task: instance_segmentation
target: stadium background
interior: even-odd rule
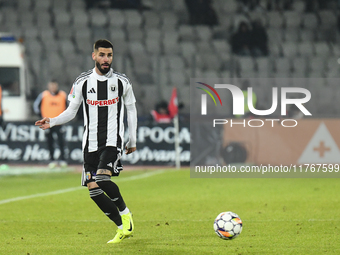
[[[79,0],[0,0],[0,31],[12,33],[23,39],[29,71],[29,97],[31,104],[37,93],[44,89],[51,73],[59,81],[63,89],[69,91],[73,79],[82,71],[94,67],[90,56],[93,40],[107,36],[116,46],[114,68],[131,76],[138,102],[139,125],[138,138],[138,155],[163,159],[173,150],[173,126],[154,123],[150,118],[150,111],[159,100],[168,101],[173,87],[177,87],[179,101],[185,105],[180,111],[181,145],[187,152],[190,145],[190,133],[188,127],[190,77],[206,78],[229,77],[253,78],[270,77],[277,82],[286,77],[323,78],[324,83],[312,83],[314,87],[308,87],[312,94],[313,104],[306,107],[313,112],[313,117],[300,120],[302,129],[310,120],[314,127],[287,132],[290,139],[272,139],[268,131],[264,135],[281,151],[291,153],[289,145],[296,146],[298,138],[304,137],[304,147],[310,141],[325,137],[324,146],[340,147],[339,131],[339,90],[336,82],[339,75],[339,50],[337,21],[338,7],[337,1],[243,0],[214,0],[211,5],[217,16],[218,25],[193,25],[185,0],[143,0],[144,9],[109,8],[110,1],[94,1],[99,5],[86,9],[87,2]],[[179,172],[172,167],[161,166],[153,167],[147,166],[126,168],[116,180],[134,216],[136,230],[133,237],[114,247],[104,243],[113,236],[115,228],[89,199],[87,189],[80,186],[80,173],[71,166],[65,169],[46,168],[46,145],[43,132],[34,126],[35,115],[30,114],[30,121],[6,123],[6,127],[0,127],[0,165],[8,164],[10,169],[0,168],[0,249],[1,254],[184,254],[340,254],[339,219],[339,178],[266,178],[190,178],[190,170],[184,166]],[[261,57],[240,56],[233,54],[230,41],[240,21],[259,18],[263,20],[268,37],[269,55]],[[213,230],[214,219],[221,212],[229,210],[239,214],[244,224],[241,236],[229,242],[217,238]],[[81,123],[75,121],[64,127],[66,139],[77,150],[71,155],[79,156],[80,142],[82,134]],[[201,135],[203,142],[227,142],[208,128]],[[267,87],[252,83],[260,101],[267,101]],[[247,142],[259,136],[251,132],[245,134],[234,132]],[[271,152],[250,146],[252,153],[267,153],[263,158],[268,159]],[[124,7],[139,1],[116,1],[112,2]],[[25,164],[15,165],[20,152]],[[163,164],[174,165],[172,157]],[[210,153],[205,159],[215,162]],[[338,163],[340,151],[334,154]],[[188,152],[182,156],[188,160]],[[324,117],[332,118],[324,122]]]
[[[188,126],[190,105],[190,77],[213,78],[259,78],[269,77],[274,79],[289,78],[325,78],[323,83],[312,83],[308,88],[313,96],[313,118],[338,117],[340,109],[337,105],[340,95],[337,82],[328,82],[340,75],[339,52],[338,1],[269,0],[249,1],[220,0],[208,1],[190,1],[180,0],[162,1],[150,0],[136,1],[30,0],[0,0],[0,31],[12,33],[23,41],[28,68],[28,98],[32,102],[39,92],[45,89],[47,81],[52,77],[58,80],[62,89],[68,92],[75,77],[81,72],[94,67],[90,54],[93,42],[100,38],[107,38],[112,41],[115,47],[113,67],[120,72],[125,73],[131,78],[137,100],[138,117],[142,126],[153,128],[160,126],[153,122],[150,113],[157,103],[163,100],[168,101],[173,87],[177,87],[179,102],[183,103],[180,113],[180,121],[184,126]],[[231,41],[241,22],[246,22],[250,27],[255,20],[261,20],[267,35],[268,54],[260,56],[241,56],[232,51]],[[268,93],[261,93],[267,88],[258,83],[254,89],[262,103],[266,105],[271,103]],[[28,118],[33,121],[38,117],[32,114]],[[11,142],[28,142],[19,138]],[[187,150],[189,142],[182,146]],[[10,141],[2,139],[5,144]],[[157,143],[151,143],[151,148]],[[80,125],[74,122],[74,126]]]

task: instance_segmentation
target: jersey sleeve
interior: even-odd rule
[[[135,103],[136,101],[133,91],[132,86],[128,81],[125,92],[123,95],[124,101],[125,106],[126,105],[130,105]]]
[[[137,124],[137,111],[135,105],[136,104],[128,104],[130,105],[126,105],[127,113],[127,118],[129,134],[129,140],[125,147],[129,148],[136,147],[136,142]]]
[[[73,85],[69,94],[68,97],[69,102],[71,103],[71,102],[76,104],[79,105],[81,104],[83,98],[82,95],[82,83],[76,82]]]
[[[50,127],[56,126],[57,125],[61,125],[66,123],[73,119],[76,115],[78,111],[79,107],[79,105],[75,103],[71,102],[68,108],[55,118],[50,118]]]

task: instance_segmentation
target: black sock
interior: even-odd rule
[[[107,216],[118,226],[122,225],[122,222],[121,217],[119,213],[115,204],[106,196],[102,190],[98,187],[99,188],[94,188],[89,190],[91,199],[92,199],[97,205],[105,214]]]
[[[106,175],[97,175],[96,178],[96,182],[99,187],[108,195],[117,207],[118,207],[119,211],[123,211],[126,207],[126,205],[122,197],[118,187],[116,184],[109,179],[108,179]]]

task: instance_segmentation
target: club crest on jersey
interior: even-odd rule
[[[86,175],[86,180],[90,180],[92,176],[91,177],[91,173],[87,172]]]
[[[111,91],[115,92],[114,91],[116,90],[116,86],[114,85],[111,86]]]
[[[108,106],[118,103],[119,99],[119,97],[117,97],[113,99],[103,100],[93,100],[87,99],[86,102],[89,106],[90,105],[103,107],[104,106]]]

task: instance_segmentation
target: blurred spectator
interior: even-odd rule
[[[171,114],[171,105],[169,108],[169,104],[165,101],[161,101],[155,105],[155,110],[151,110],[151,114],[153,118],[153,120],[157,123],[171,123],[171,122],[175,115]],[[183,102],[178,104],[178,109],[182,109],[184,106]],[[170,107],[170,111],[169,109]]]
[[[293,2],[293,0],[267,0],[267,4],[266,9],[269,11],[277,11],[288,10],[292,10]],[[306,0],[309,1],[311,0]]]
[[[211,26],[218,25],[218,19],[215,11],[212,6],[212,1],[210,0],[185,0],[190,17],[190,24],[193,25],[207,25]]]
[[[141,0],[85,0],[88,9],[93,8],[110,8],[129,9],[146,9],[145,5],[144,7]]]
[[[139,9],[139,10],[143,9],[147,9],[146,6],[143,5],[141,0],[111,0],[111,8],[129,9]]]
[[[251,45],[251,49],[252,55],[256,57],[263,56],[267,56],[268,54],[268,38],[267,33],[260,19],[256,19],[252,24],[251,37],[252,42]]]
[[[235,54],[243,56],[247,56],[251,55],[251,32],[247,23],[243,21],[239,24],[239,26],[238,31],[232,35],[231,42],[232,50]]]
[[[186,5],[189,13],[190,24],[194,25],[195,24],[199,23],[201,18],[200,9],[200,7],[198,3],[195,2],[197,1],[191,0],[185,0]]]
[[[254,10],[258,8],[259,6],[260,8],[260,0],[243,0],[241,1],[245,10],[245,11]]]
[[[339,7],[339,1],[337,0],[304,0],[305,4],[305,12],[314,12],[320,10],[328,9],[332,9],[337,6]]]
[[[110,7],[111,3],[111,0],[85,0],[86,4],[86,6],[88,9],[95,8],[106,8]]]
[[[48,83],[48,89],[39,94],[35,101],[33,106],[34,108],[34,112],[42,117],[55,117],[62,113],[66,109],[67,105],[67,95],[64,91],[60,90],[57,81],[53,80]],[[64,151],[64,139],[63,134],[61,131],[61,126],[55,126],[50,129],[50,131],[46,133],[49,151],[50,153],[50,158],[52,161],[49,165],[51,168],[56,166],[57,162],[53,162],[54,160],[54,153],[55,149],[54,140],[54,134],[56,134],[58,139],[58,143],[61,154],[60,155],[60,162],[59,162],[61,166],[66,166]]]
[[[247,22],[243,21],[240,23],[237,32],[232,35],[231,40],[231,44],[233,53],[242,56],[252,56],[256,57],[263,56],[268,56],[268,38],[267,33],[260,19],[256,19],[252,24],[252,29]]]
[[[336,6],[336,1],[334,0],[317,0],[318,8],[319,10],[328,9],[326,8],[331,8],[331,4],[334,3]]]
[[[316,0],[304,0],[305,4],[305,12],[314,12],[316,9]]]
[[[154,121],[158,123],[170,123],[172,119],[172,118],[170,115],[168,108],[168,103],[165,101],[161,101],[155,105],[155,110],[152,110],[151,113],[152,116]]]

